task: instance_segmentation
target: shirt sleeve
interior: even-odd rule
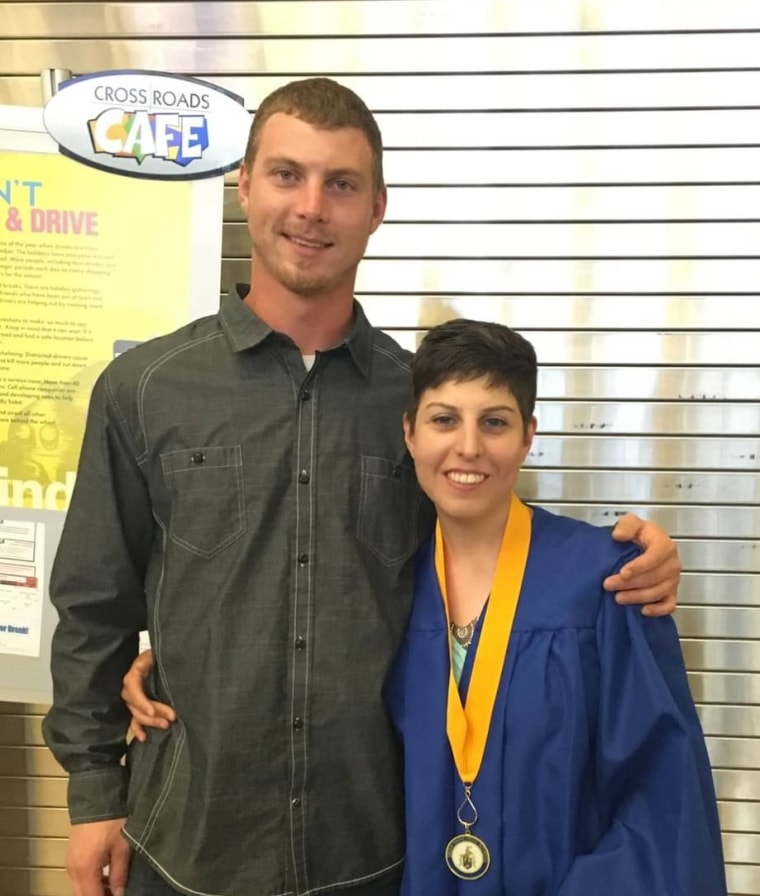
[[[619,607],[612,599],[603,600],[596,625],[600,664],[600,703],[596,749],[596,770],[600,815],[607,829],[592,852],[577,857],[556,896],[587,896],[601,892],[625,896],[724,896],[726,888],[720,833],[713,782],[702,730],[691,697],[675,624],[671,618],[643,618],[638,607]]]
[[[127,771],[123,764],[129,713],[120,697],[121,679],[137,653],[139,633],[146,625],[144,577],[154,528],[147,484],[109,389],[108,369],[95,384],[91,398],[77,478],[51,575],[49,595],[60,617],[50,646],[54,702],[43,723],[44,740],[69,775],[69,812],[73,823],[126,816]]]

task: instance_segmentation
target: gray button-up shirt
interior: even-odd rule
[[[74,823],[128,815],[127,836],[178,889],[223,896],[322,892],[397,871],[404,853],[400,754],[382,702],[382,685],[405,626],[413,583],[411,557],[432,523],[402,439],[401,414],[408,395],[408,352],[370,325],[357,304],[352,332],[340,346],[318,354],[308,374],[294,342],[267,327],[236,297],[229,297],[218,313],[127,352],[112,362],[94,387],[76,485],[51,579],[51,595],[61,618],[53,639],[54,705],[44,723],[45,740],[70,775],[69,806]],[[176,708],[179,720],[167,732],[152,730],[145,745],[133,741],[124,767],[126,711],[119,698],[120,681],[136,652],[138,632],[147,627],[156,656],[154,694]]]

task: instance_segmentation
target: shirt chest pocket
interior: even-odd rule
[[[420,494],[413,469],[384,457],[362,456],[361,489],[357,530],[358,539],[386,565],[393,565],[407,560],[417,548],[417,534]]]
[[[163,477],[170,497],[169,537],[177,544],[206,559],[213,557],[241,536],[246,529],[242,458],[241,445],[190,448],[161,454]]]

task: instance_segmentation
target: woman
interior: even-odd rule
[[[405,756],[407,855],[402,893],[406,896],[720,896],[726,892],[715,795],[704,740],[689,691],[675,627],[670,618],[643,619],[638,609],[618,606],[599,583],[635,555],[637,549],[613,543],[607,531],[523,505],[514,495],[514,485],[535,433],[536,356],[530,343],[507,327],[457,319],[429,331],[412,363],[413,397],[403,425],[420,484],[437,508],[436,534],[418,555],[415,599],[406,638],[387,687],[388,705],[403,740]]]

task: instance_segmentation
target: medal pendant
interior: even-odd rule
[[[456,836],[450,840],[446,847],[445,854],[446,863],[450,871],[459,878],[466,880],[475,880],[481,877],[487,872],[490,865],[490,853],[485,843],[479,838],[468,832]]]

